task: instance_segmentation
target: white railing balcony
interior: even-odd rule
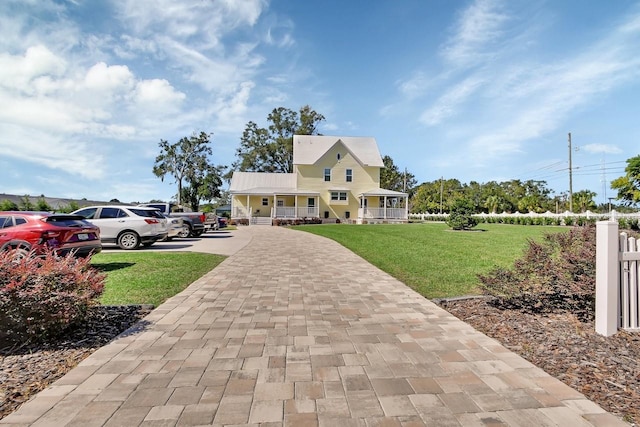
[[[319,209],[316,207],[297,207],[299,208],[291,207],[275,207],[275,218],[304,218],[319,217]]]
[[[403,208],[359,208],[358,212],[359,218],[370,219],[384,219],[403,220],[407,220],[406,210]]]
[[[247,209],[243,207],[234,207],[231,213],[231,217],[234,218],[249,218],[251,215],[250,209]]]
[[[275,208],[275,218],[295,218],[296,216],[295,207],[284,207],[280,206]]]
[[[319,208],[317,207],[298,207],[297,210],[297,214],[298,218],[315,218],[319,217]]]

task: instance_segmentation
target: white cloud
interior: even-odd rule
[[[108,66],[103,62],[99,62],[90,68],[87,72],[84,78],[84,86],[90,90],[95,90],[101,92],[114,92],[129,91],[134,85],[134,76],[127,66],[121,65]]]
[[[2,149],[4,153],[13,158],[34,163],[49,168],[80,176],[87,179],[98,179],[104,177],[105,168],[104,157],[95,146],[91,147],[86,140],[67,137],[59,134],[54,136],[49,132],[44,132],[37,129],[21,126],[9,125],[0,123],[0,147],[12,147],[12,150]]]
[[[476,62],[490,53],[490,46],[503,35],[503,25],[509,20],[509,16],[502,10],[502,2],[498,0],[477,0],[462,13],[455,27],[455,33],[442,50],[442,55],[447,61],[457,65],[468,65]]]
[[[465,102],[465,100],[479,90],[484,81],[481,77],[473,76],[464,80],[450,89],[436,101],[435,105],[431,107],[422,114],[420,120],[428,126],[433,126],[442,122],[443,120],[456,114],[456,107]]]
[[[134,95],[134,101],[137,107],[143,108],[148,111],[150,109],[169,108],[172,110],[176,110],[186,98],[185,94],[175,90],[167,80],[161,79],[154,79],[152,80],[144,80],[137,83]]]
[[[31,82],[36,78],[49,75],[54,76],[60,76],[66,69],[65,61],[50,51],[46,46],[40,44],[38,45],[29,47],[23,55],[0,54],[0,85],[8,90],[17,90],[25,92],[32,92]]]

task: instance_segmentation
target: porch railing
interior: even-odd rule
[[[358,215],[359,213],[359,218],[372,219],[407,219],[406,210],[403,208],[359,208]]]
[[[276,207],[274,212],[272,216],[276,218],[314,218],[319,216],[319,208],[315,207]]]
[[[251,208],[238,207],[234,207],[231,213],[231,218],[250,218],[251,216]]]

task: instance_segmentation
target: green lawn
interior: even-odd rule
[[[92,257],[92,266],[107,274],[105,289],[100,301],[104,305],[149,304],[157,306],[170,297],[185,289],[188,285],[218,265],[226,257],[219,255],[185,252],[167,252],[161,253],[139,252],[126,252],[112,253],[102,252]]]
[[[559,227],[506,225],[498,224],[480,224],[472,231],[453,231],[443,223],[428,223],[424,224],[378,225],[307,225],[294,228],[331,238],[416,290],[427,298],[438,298],[460,296],[479,293],[477,274],[488,272],[494,266],[511,266],[514,260],[522,255],[529,239],[541,240],[545,233],[564,231],[568,229]]]

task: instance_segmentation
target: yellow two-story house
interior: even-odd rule
[[[376,141],[370,137],[348,137],[296,135],[293,139],[293,173],[234,172],[230,184],[232,219],[249,219],[251,223],[271,224],[274,219],[292,219],[319,218],[326,222],[353,222],[357,223],[374,222],[405,222],[408,218],[408,194],[380,188],[380,171],[384,166]]]

